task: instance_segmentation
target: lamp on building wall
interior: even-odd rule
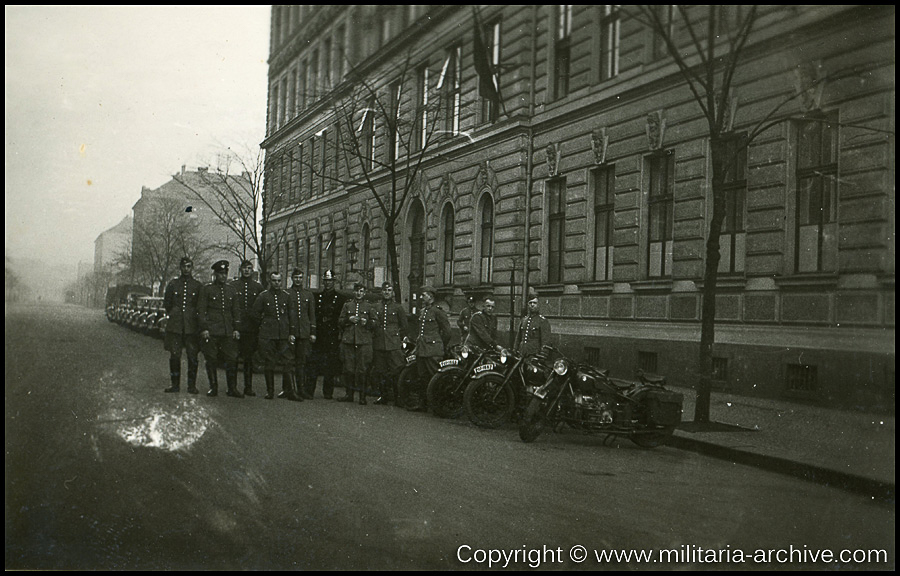
[[[350,272],[353,272],[357,259],[359,249],[356,245],[355,240],[351,240],[348,248],[347,249],[348,260],[350,265]]]

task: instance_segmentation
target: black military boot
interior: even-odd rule
[[[287,368],[282,375],[282,382],[283,392],[278,396],[293,401],[302,402],[303,400],[300,396],[295,393],[293,381],[293,373]]]
[[[274,372],[269,370],[265,370],[264,375],[266,386],[267,393],[264,398],[268,400],[274,399]]]
[[[237,367],[230,363],[225,363],[227,393],[225,394],[230,397],[243,398],[243,395],[237,389]]]
[[[252,388],[253,368],[252,361],[247,361],[244,367],[244,390],[243,395],[249,397],[255,397],[256,395]]]
[[[307,390],[306,383],[306,377],[305,370],[299,368],[295,370],[294,377],[297,395],[304,400],[313,400],[313,395]]]
[[[207,397],[214,397],[218,395],[217,369],[215,365],[207,364],[206,368],[209,384],[209,389],[207,393]]]
[[[170,358],[169,362],[170,366],[171,387],[165,389],[164,392],[169,393],[178,393],[180,388],[180,373],[181,363],[180,359]]]
[[[359,391],[359,405],[367,405],[367,399],[366,401],[367,391],[367,380],[365,375],[355,377],[355,381],[360,383],[358,393]]]
[[[189,357],[187,362],[188,368],[187,379],[188,393],[193,394],[198,394],[199,392],[196,386],[196,382],[199,369],[199,363],[197,360],[193,360]]]
[[[354,383],[352,375],[346,375],[342,377],[342,382],[345,386],[345,395],[337,399],[338,402],[354,402]]]

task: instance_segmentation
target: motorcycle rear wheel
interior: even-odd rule
[[[527,406],[519,427],[519,433],[520,439],[527,443],[533,442],[540,436],[546,427],[547,421],[544,406],[545,401],[539,398],[532,398]]]
[[[463,368],[455,367],[434,374],[428,384],[427,393],[428,405],[434,414],[441,418],[458,418],[464,413],[463,394],[460,382],[464,375]]]
[[[671,426],[662,429],[656,432],[640,434],[633,434],[629,437],[632,442],[643,448],[655,448],[667,442],[667,441],[673,434],[675,427]]]
[[[515,392],[509,383],[504,384],[502,375],[489,374],[481,378],[474,380],[467,385],[464,395],[464,408],[470,419],[475,425],[485,428],[497,428],[509,421],[515,408],[516,402]]]

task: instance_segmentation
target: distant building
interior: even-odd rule
[[[356,138],[367,146],[364,161],[374,166],[415,157],[424,126],[439,123],[440,140],[417,165],[421,172],[396,225],[401,291],[410,309],[422,284],[435,284],[443,304],[456,313],[464,304],[465,293],[495,294],[502,328],[523,309],[523,291],[535,289],[563,349],[629,378],[637,368],[666,374],[674,384],[695,384],[707,239],[710,230],[712,169],[707,124],[693,95],[661,38],[625,5],[482,5],[479,27],[469,5],[272,6],[266,149],[266,196],[281,203],[266,229],[277,269],[304,268],[311,280],[329,267],[345,275],[354,266],[383,271],[388,265],[385,220],[367,185],[390,189],[389,171],[373,169],[365,183],[341,156],[341,148]],[[889,407],[894,405],[895,152],[894,147],[894,7],[863,6],[768,6],[759,6],[759,20],[741,54],[728,110],[722,117],[733,153],[720,251],[714,366],[718,390],[806,399],[831,405]],[[670,29],[674,43],[691,53],[712,27],[723,46],[750,6],[720,6],[711,23],[707,5],[685,8],[696,28],[689,30],[673,6],[659,6],[655,15]],[[391,115],[361,105],[351,123],[340,123],[335,110],[353,89],[365,85]],[[746,146],[743,139],[760,122],[771,126]],[[388,127],[400,123],[400,140]]]
[[[155,189],[142,187],[141,198],[133,205],[132,256],[136,282],[146,285],[158,293],[169,280],[180,274],[178,261],[186,254],[194,260],[194,277],[203,282],[211,281],[211,266],[213,262],[223,259],[230,260],[233,269],[237,269],[240,258],[242,244],[240,235],[226,225],[211,207],[222,206],[219,196],[222,191],[222,174],[212,173],[202,166],[195,171],[187,171],[183,166],[181,172],[174,175],[170,181]],[[246,185],[247,174],[238,176],[228,175],[230,184]]]
[[[99,234],[95,241],[95,249],[93,271],[95,275],[100,275],[106,272],[110,272],[114,274],[126,266],[127,257],[130,252],[132,237],[132,216],[127,216],[115,226]]]

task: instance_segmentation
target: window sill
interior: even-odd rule
[[[587,282],[578,284],[578,289],[583,293],[590,294],[609,293],[613,292],[614,284],[612,281],[597,281],[593,282]]]
[[[672,290],[673,282],[671,278],[662,278],[656,279],[631,282],[630,285],[633,291],[638,292],[668,292]]]
[[[560,295],[564,293],[565,289],[565,284],[543,284],[545,285],[534,286],[535,291],[540,295]]]
[[[837,287],[839,278],[837,274],[827,273],[812,273],[787,276],[776,277],[775,280],[776,285],[783,290],[792,290],[814,288],[824,289]]]
[[[743,275],[720,275],[717,277],[716,288],[717,292],[721,290],[724,291],[738,291],[743,290],[746,286],[747,278]],[[705,279],[694,280],[698,290],[703,290],[705,283]]]

